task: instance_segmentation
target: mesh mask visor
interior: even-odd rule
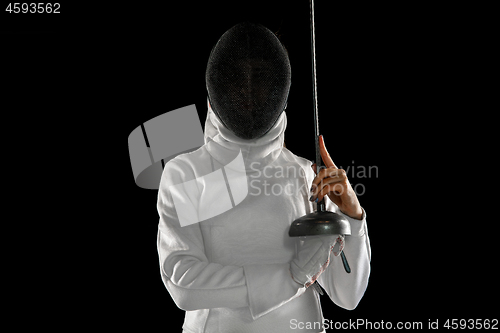
[[[208,63],[206,73],[206,83],[211,107],[224,125],[238,137],[249,140],[259,138],[270,130],[284,109],[286,104],[291,82],[291,70],[288,56],[286,50],[276,36],[270,30],[260,25],[246,22],[236,25],[223,34],[212,51]]]

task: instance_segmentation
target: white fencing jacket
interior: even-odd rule
[[[288,237],[289,227],[295,219],[313,211],[315,206],[309,201],[309,191],[314,175],[310,161],[295,155],[283,146],[287,115],[283,112],[275,125],[264,137],[251,141],[239,139],[226,129],[209,107],[205,128],[205,145],[193,152],[177,156],[166,164],[161,179],[157,206],[160,218],[157,242],[161,277],[175,304],[186,312],[183,328],[183,332],[260,332],[321,332],[323,319],[319,297],[313,288],[304,288],[292,280],[288,264],[295,256],[297,238]],[[344,252],[351,267],[351,274],[346,274],[340,257],[331,256],[331,263],[318,280],[334,304],[347,309],[354,309],[362,297],[367,286],[370,270],[370,247],[366,224],[366,216],[363,211],[363,220],[357,220],[346,216],[351,225],[352,236],[346,236]],[[235,198],[236,186],[227,186],[228,193],[214,196],[209,176],[224,169],[241,151],[246,174],[248,194],[242,199]],[[188,182],[197,179],[198,192],[190,194],[183,204],[188,205],[199,222],[181,226],[179,201],[177,208],[171,191],[176,185]],[[218,206],[217,202],[229,196],[233,198],[231,208],[209,218],[201,211]],[[327,209],[342,214],[336,205],[326,198]],[[327,319],[333,319],[334,315],[328,314]],[[230,171],[226,168],[226,181]]]

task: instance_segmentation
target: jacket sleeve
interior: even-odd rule
[[[346,309],[351,310],[355,308],[363,296],[367,286],[370,272],[371,249],[366,224],[366,214],[363,208],[363,215],[361,220],[354,219],[344,214],[338,209],[336,205],[330,202],[332,210],[344,216],[349,220],[351,227],[351,235],[345,237],[344,254],[351,269],[351,273],[347,273],[344,269],[341,256],[331,256],[332,261],[326,270],[319,276],[318,281],[325,290],[333,302],[339,306]]]
[[[159,224],[157,242],[161,277],[172,298],[178,307],[187,311],[200,309],[225,307],[230,308],[237,308],[249,306],[253,319],[258,318],[303,293],[305,289],[296,284],[290,277],[288,263],[280,264],[236,266],[227,266],[216,263],[209,262],[205,252],[204,242],[199,222],[181,228],[177,215],[168,187],[190,179],[195,179],[193,175],[186,175],[190,167],[174,159],[167,163],[163,172],[159,190],[157,207],[160,219]],[[191,208],[196,212],[196,204]]]

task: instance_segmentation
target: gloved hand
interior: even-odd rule
[[[301,237],[297,239],[297,252],[294,258],[290,263],[290,272],[294,281],[307,288],[316,281],[316,280],[320,275],[328,266],[330,262],[330,255],[336,244],[338,244],[338,249],[333,255],[338,256],[344,248],[344,237],[340,235],[319,235],[317,236],[313,236]]]

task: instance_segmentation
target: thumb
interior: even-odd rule
[[[313,170],[315,174],[317,174],[316,171],[316,163],[313,163],[311,166],[311,167]]]

